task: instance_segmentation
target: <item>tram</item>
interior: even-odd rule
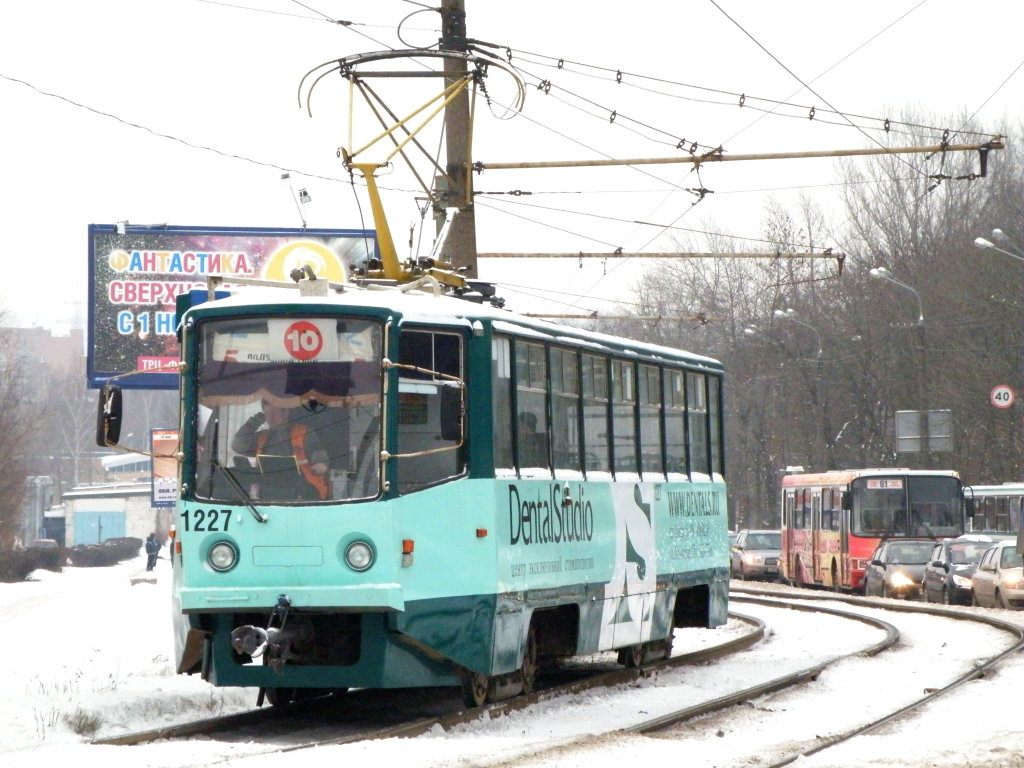
[[[864,570],[870,556],[883,539],[902,538],[925,538],[934,540],[961,535],[965,529],[965,509],[962,483],[957,472],[944,470],[918,470],[895,468],[857,469],[810,473],[794,468],[782,476],[781,491],[782,535],[781,579],[799,585],[815,585],[837,590],[860,590],[863,586]]]
[[[1024,482],[1014,481],[996,485],[973,485],[965,486],[964,493],[971,519],[971,532],[984,534],[1017,535],[1022,532],[1022,509],[1024,509]]]
[[[181,429],[180,489],[172,561],[177,672],[199,674],[213,685],[259,688],[258,701],[281,705],[313,693],[360,687],[460,686],[468,706],[531,690],[539,669],[563,657],[617,650],[619,662],[634,666],[670,652],[674,628],[719,626],[727,622],[728,546],[722,417],[722,365],[707,357],[529,318],[440,290],[433,279],[397,286],[328,282],[306,273],[293,284],[240,286],[230,291],[194,291],[179,298]],[[117,444],[121,396],[115,381],[101,390],[100,443]]]

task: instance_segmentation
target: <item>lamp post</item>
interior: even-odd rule
[[[1004,244],[1009,250],[1000,247],[996,245],[991,241],[983,237],[979,237],[974,240],[975,246],[980,249],[985,250],[991,249],[1010,257],[1024,262],[1024,252],[1012,242],[1002,229],[996,228],[992,230],[992,238]],[[1024,476],[1024,462],[1022,462],[1021,474]],[[1021,363],[1022,368],[1024,368],[1024,356],[1022,356]]]
[[[779,415],[785,404],[780,394],[780,387],[766,386],[763,391],[754,391],[754,387],[748,386],[743,389],[748,393],[743,399],[745,406],[743,417],[749,439],[745,441],[744,450],[751,452],[750,468],[754,469],[756,481],[750,484],[755,489],[749,515],[761,520],[765,527],[777,527],[781,525],[777,512],[768,513],[764,510],[778,510],[776,480],[773,469],[779,464],[778,456],[790,458],[792,436],[784,418]],[[762,341],[769,342],[778,349],[778,355],[764,356],[759,351],[757,371],[752,380],[778,376],[783,383],[790,369],[786,362],[794,360],[794,354],[789,347],[756,325],[749,325],[743,328],[743,334],[754,339],[762,339],[755,345],[760,349],[769,349]],[[769,364],[775,369],[777,359],[778,374],[765,370]],[[734,399],[733,409],[738,405]]]
[[[918,305],[918,316],[916,321],[919,355],[919,363],[920,377],[917,388],[919,405],[918,418],[918,428],[921,452],[923,453],[925,466],[930,468],[931,462],[929,439],[929,427],[926,384],[927,370],[925,344],[925,324],[921,296],[915,288],[895,278],[889,270],[884,267],[871,268],[869,274],[874,278],[889,281],[913,293]]]
[[[832,434],[830,419],[830,411],[828,399],[828,387],[822,387],[823,369],[823,346],[821,333],[815,326],[799,319],[794,309],[788,308],[784,310],[778,309],[773,313],[776,318],[793,322],[811,330],[814,334],[817,342],[816,363],[816,368],[812,386],[810,390],[812,402],[815,408],[820,408],[820,438],[824,449],[826,470],[835,468],[834,453],[834,442],[831,438]]]
[[[817,340],[817,356],[819,363],[823,352],[822,338],[820,333],[817,328],[810,324],[801,320],[795,316],[795,310],[788,308],[784,310],[775,310],[773,315],[777,318],[790,320],[809,329],[814,332]]]
[[[980,249],[989,249],[994,250],[1017,260],[1024,261],[1024,255],[1021,254],[1020,249],[1016,248],[1002,230],[997,228],[992,231],[993,237],[1006,245],[1014,251],[1007,250],[996,245],[991,241],[983,237],[979,237],[974,240],[975,246]]]

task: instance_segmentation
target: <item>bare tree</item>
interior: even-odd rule
[[[38,408],[34,388],[28,374],[28,367],[12,333],[0,327],[0,434],[4,435],[0,447],[0,558],[18,543],[22,529],[25,480],[29,473],[31,452],[34,445],[36,419]]]

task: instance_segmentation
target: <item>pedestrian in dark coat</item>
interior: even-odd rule
[[[157,539],[155,533],[151,533],[147,538],[145,542],[145,547],[147,555],[147,565],[146,570],[150,571],[154,570],[161,545]]]

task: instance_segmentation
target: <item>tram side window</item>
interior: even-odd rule
[[[640,365],[638,383],[641,465],[641,469],[645,478],[655,475],[663,476],[662,457],[661,409],[662,398],[661,391],[661,376],[658,367],[649,365]]]
[[[608,362],[606,358],[591,354],[583,354],[581,361],[582,387],[582,399],[584,422],[585,466],[588,471],[610,472],[608,421]]]
[[[423,370],[399,369],[398,416],[398,453],[402,454],[397,467],[399,492],[409,492],[461,474],[464,469],[463,452],[457,449],[458,439],[442,439],[442,389],[453,385],[450,381],[426,371],[462,378],[462,337],[456,334],[403,329],[399,344],[399,363]],[[452,450],[433,452],[444,446]]]
[[[1009,503],[1010,499],[1006,497],[996,499],[997,506],[996,513],[996,531],[1012,531],[1010,524]]]
[[[537,474],[537,469],[549,473],[550,467],[547,413],[545,406],[548,376],[548,368],[545,348],[543,344],[515,341],[515,376],[517,403],[517,433],[516,448],[520,473]]]
[[[556,470],[566,470],[576,472],[582,471],[580,449],[579,420],[579,370],[577,354],[570,350],[551,348],[551,392],[552,428],[551,432],[554,464]]]
[[[722,417],[720,403],[720,393],[721,379],[717,377],[708,377],[708,414],[710,430],[710,441],[711,472],[717,474],[724,475],[724,461],[721,436],[722,432]]]
[[[687,388],[687,407],[689,450],[691,469],[694,473],[710,474],[710,468],[708,464],[707,421],[708,414],[706,392],[706,375],[689,372],[686,374]]]
[[[686,457],[685,416],[685,375],[683,371],[675,370],[665,370],[665,449],[667,462],[666,471],[670,473],[688,474]]]
[[[635,367],[632,363],[619,360],[611,360],[612,384],[612,409],[614,465],[616,472],[638,472],[637,460],[636,409]]]
[[[511,343],[508,337],[495,337],[491,348],[492,396],[493,458],[495,468],[510,470],[514,468],[513,445],[513,418],[510,404],[512,400],[511,377]]]

